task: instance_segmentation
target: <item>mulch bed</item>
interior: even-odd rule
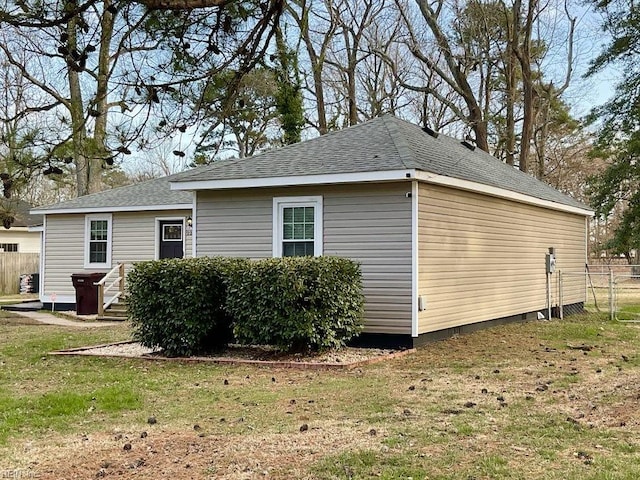
[[[119,358],[132,358],[148,360],[188,362],[205,362],[223,364],[250,365],[306,369],[351,369],[400,357],[413,353],[415,349],[400,350],[346,347],[342,349],[327,352],[311,354],[299,354],[283,353],[268,347],[231,345],[224,351],[214,356],[174,357],[163,356],[161,351],[157,351],[141,346],[138,342],[126,341],[115,343],[68,349],[50,352],[50,355],[62,355],[93,356]]]

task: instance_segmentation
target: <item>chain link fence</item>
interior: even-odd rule
[[[586,265],[584,271],[562,271],[558,273],[557,316],[561,318],[567,315],[578,313],[630,323],[640,323],[640,265]],[[583,297],[583,308],[572,303],[571,298]],[[584,290],[581,296],[579,289]]]

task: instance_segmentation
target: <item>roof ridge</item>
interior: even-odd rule
[[[271,155],[292,149],[305,148],[309,148],[309,142],[313,144],[319,141],[325,142],[327,138],[331,138],[335,136],[341,136],[346,129],[352,131],[369,125],[373,122],[380,121],[384,122],[384,117],[394,117],[390,114],[386,114],[381,116],[359,123],[336,130],[332,130],[322,135],[298,142],[267,149],[250,156],[241,158],[233,158],[221,160],[216,160],[207,165],[203,165],[183,172],[179,172],[169,176],[171,182],[177,182],[188,181],[192,176],[197,175],[220,168],[223,163],[226,166],[250,162],[255,159],[259,159],[266,155]]]
[[[405,168],[414,168],[415,159],[414,154],[406,139],[400,131],[396,122],[398,120],[402,120],[390,114],[386,114],[378,118],[382,119],[383,124],[384,124],[395,147],[402,163]]]

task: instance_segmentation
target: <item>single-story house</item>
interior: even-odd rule
[[[45,216],[43,303],[55,292],[59,301],[74,302],[70,274],[81,270],[104,271],[118,264],[161,257],[163,217],[184,225],[189,217],[194,224],[191,239],[184,244],[186,256],[241,256],[255,259],[291,255],[333,255],[352,258],[361,264],[366,301],[364,341],[405,347],[502,321],[532,319],[548,307],[546,259],[550,247],[554,249],[557,269],[582,269],[586,261],[587,227],[592,211],[586,206],[470,145],[388,115],[327,135],[246,158],[220,161],[166,178],[96,194],[35,211]],[[565,288],[564,304],[580,306],[585,302],[584,283]],[[558,303],[557,291],[552,287],[552,304]]]
[[[40,253],[41,242],[39,229],[37,227],[42,224],[42,216],[30,213],[32,206],[28,203],[22,200],[16,199],[6,199],[2,198],[0,201],[0,218],[8,220],[7,225],[0,225],[0,252]],[[13,219],[12,223],[9,219]]]
[[[365,338],[376,342],[408,346],[497,322],[535,318],[548,306],[546,256],[550,247],[555,250],[556,269],[582,269],[586,261],[588,220],[594,213],[585,205],[470,145],[388,115],[324,136],[243,159],[221,161],[170,177],[171,189],[194,192],[194,256],[222,255],[261,258],[303,254],[344,256],[361,263],[365,298]],[[564,299],[566,304],[581,306],[585,300],[585,285],[566,285]],[[557,292],[552,291],[552,302],[557,300]]]
[[[43,228],[40,285],[40,300],[47,309],[55,302],[55,309],[76,309],[76,294],[71,278],[72,274],[97,272],[106,273],[123,263],[128,270],[135,261],[152,260],[162,258],[192,256],[191,225],[193,194],[185,191],[172,191],[166,177],[76,198],[65,202],[33,209],[31,213],[43,215]]]

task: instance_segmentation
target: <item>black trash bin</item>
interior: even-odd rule
[[[76,313],[79,315],[89,315],[98,313],[98,287],[94,284],[103,278],[104,273],[96,272],[92,272],[88,273],[76,273],[71,275],[72,282],[76,293]]]

